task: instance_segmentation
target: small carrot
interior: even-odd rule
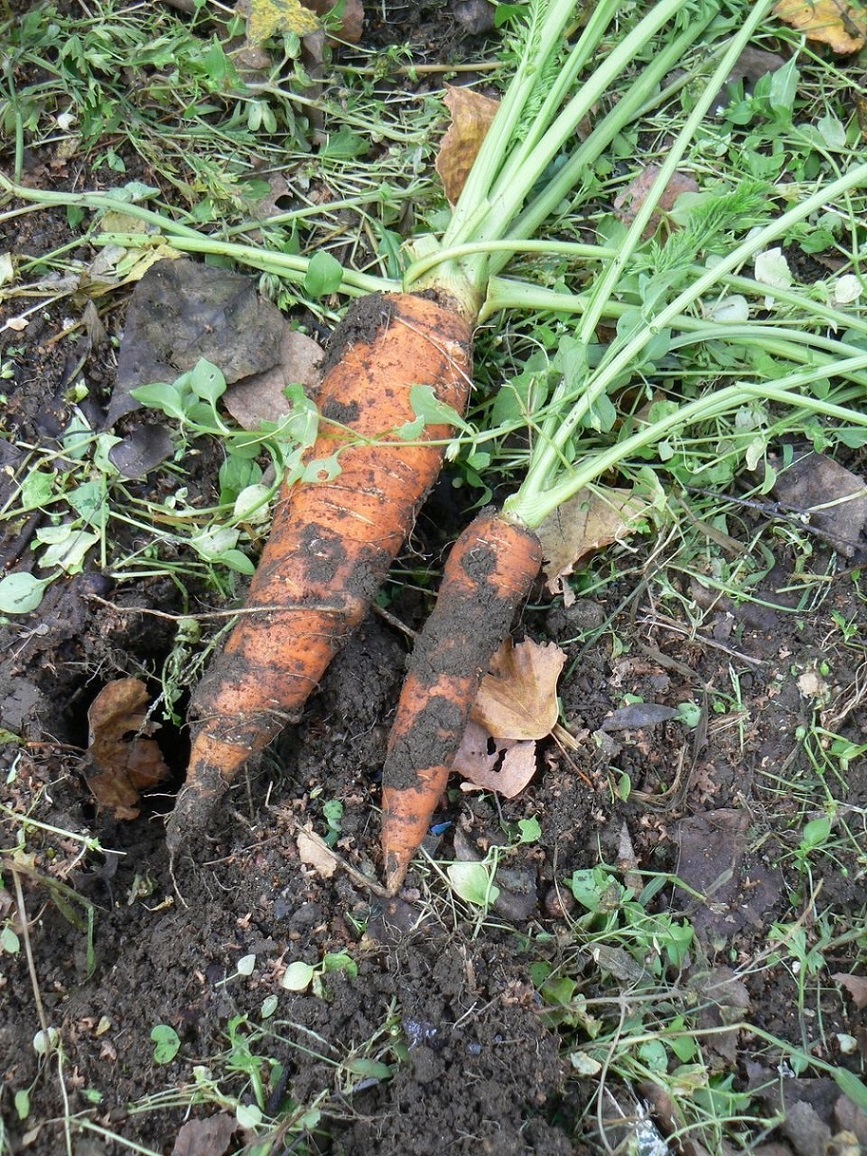
[[[364,618],[441,467],[444,445],[454,432],[445,424],[428,424],[415,441],[399,442],[394,432],[417,418],[409,396],[412,385],[432,385],[440,402],[463,413],[470,391],[472,324],[461,312],[427,296],[373,294],[355,302],[332,342],[331,362],[318,397],[323,426],[307,457],[307,463],[338,456],[340,472],[327,480],[289,484],[280,495],[270,536],[250,586],[245,613],[192,696],[193,738],[187,779],[168,822],[167,842],[173,854],[194,830],[206,826],[217,803],[248,757],[264,748],[287,723],[296,721],[335,653]]]
[[[394,895],[402,883],[411,860],[425,836],[437,804],[443,792],[482,678],[493,656],[508,631],[517,608],[526,597],[543,561],[540,542],[532,531],[491,507],[481,512],[457,540],[447,560],[436,603],[412,654],[391,732],[383,774],[382,840],[387,890]]]

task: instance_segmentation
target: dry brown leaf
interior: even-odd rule
[[[196,1118],[186,1121],[179,1130],[170,1156],[223,1156],[233,1135],[238,1131],[239,1126],[235,1116],[224,1111],[203,1119]]]
[[[534,740],[546,737],[557,723],[558,711],[556,684],[567,656],[555,643],[539,644],[530,640],[514,645],[508,638],[492,660],[489,674],[484,677],[471,713],[471,718],[485,728],[494,739]]]
[[[362,36],[364,20],[364,8],[361,0],[305,0],[305,6],[320,15],[325,15],[335,8],[339,10],[339,24],[335,27],[331,26],[332,32],[342,40],[351,43],[358,43]]]
[[[448,86],[444,102],[451,115],[452,122],[441,142],[435,166],[443,184],[445,194],[449,204],[454,205],[458,199],[487,132],[500,104],[469,88]]]
[[[165,779],[169,773],[157,743],[146,735],[155,727],[147,718],[148,693],[144,684],[136,678],[124,678],[108,683],[97,696],[88,711],[89,733],[88,755],[94,772],[85,775],[89,787],[100,806],[111,808],[118,820],[129,820],[137,818],[140,792],[155,786]]]
[[[323,878],[331,878],[337,869],[337,860],[335,855],[323,840],[311,830],[303,829],[298,831],[296,841],[300,860],[314,869]]]
[[[774,7],[774,13],[778,18],[804,33],[809,40],[826,43],[838,54],[849,54],[860,51],[867,42],[867,5],[853,0],[782,0]]]
[[[849,992],[857,1010],[863,1010],[867,1005],[867,977],[846,973],[836,973],[831,977]]]
[[[651,164],[644,167],[614,201],[615,214],[626,224],[631,224],[642,207],[661,170],[660,166]],[[665,188],[647,227],[645,235],[652,236],[656,231],[661,215],[671,210],[682,193],[699,191],[699,186],[696,180],[690,175],[675,171]]]
[[[468,724],[460,747],[453,764],[453,771],[463,776],[467,781],[460,786],[465,791],[476,789],[495,791],[507,798],[513,798],[528,784],[536,770],[536,742],[532,740],[494,740],[495,748],[494,752],[488,752],[489,738],[488,732],[479,724],[471,720]]]
[[[282,337],[280,363],[262,372],[253,374],[229,386],[222,400],[225,407],[244,430],[256,430],[265,422],[278,422],[292,412],[292,406],[284,391],[289,384],[301,384],[307,396],[314,399],[322,377],[321,368],[324,352],[315,340],[287,326]]]
[[[625,489],[607,489],[603,491],[585,489],[561,506],[536,530],[543,547],[545,561],[543,565],[547,589],[553,594],[562,593],[567,606],[575,599],[564,580],[584,558],[629,535],[646,509],[647,502]]]

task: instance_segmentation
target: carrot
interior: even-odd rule
[[[471,323],[450,303],[410,294],[372,295],[357,300],[336,333],[318,400],[323,425],[305,460],[309,463],[338,456],[339,474],[318,482],[294,482],[281,490],[270,536],[249,590],[244,613],[192,698],[193,738],[187,779],[168,822],[167,841],[173,855],[192,831],[208,824],[217,803],[246,760],[264,747],[288,723],[296,721],[334,655],[365,616],[440,469],[445,444],[454,432],[445,424],[428,424],[414,442],[400,442],[393,432],[417,418],[409,397],[412,385],[432,385],[440,402],[463,413],[471,387]]]
[[[382,840],[387,890],[394,895],[402,883],[410,861],[425,836],[437,804],[443,792],[479,686],[493,656],[506,635],[517,607],[527,596],[543,560],[539,541],[534,532],[491,507],[482,511],[456,541],[447,561],[436,602],[412,653],[391,733],[383,773]]]

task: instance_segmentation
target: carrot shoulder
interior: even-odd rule
[[[527,596],[541,564],[541,546],[534,532],[505,518],[493,508],[482,511],[458,539],[448,557],[435,606],[415,644],[390,735],[383,775],[382,841],[387,888],[393,895],[403,882],[410,861],[426,835],[434,811],[443,792],[479,686],[493,656],[509,630],[516,609]]]
[[[244,613],[194,693],[191,705],[193,739],[187,779],[168,822],[167,842],[174,853],[193,829],[205,826],[222,794],[249,756],[265,747],[286,724],[294,722],[338,649],[364,617],[412,527],[419,508],[439,472],[445,444],[453,432],[448,425],[428,424],[413,442],[401,442],[394,432],[417,418],[409,394],[414,385],[431,385],[441,403],[463,413],[470,389],[472,331],[468,320],[446,306],[424,296],[375,294],[356,301],[333,337],[329,368],[319,394],[320,432],[306,459],[309,463],[338,456],[340,472],[329,480],[290,484],[281,491],[270,536],[249,589]]]

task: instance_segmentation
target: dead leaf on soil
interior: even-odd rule
[[[314,398],[321,379],[321,366],[324,355],[323,351],[316,341],[304,334],[287,328],[283,335],[280,363],[272,368],[250,376],[228,388],[222,400],[226,409],[244,430],[257,430],[263,422],[278,422],[291,412],[292,407],[284,392],[290,384],[300,384],[310,398]]]
[[[147,718],[148,693],[144,684],[136,678],[124,678],[108,683],[97,696],[88,711],[89,733],[88,753],[94,772],[85,775],[87,783],[100,806],[110,808],[118,820],[131,820],[137,817],[141,791],[154,787],[166,778],[169,773],[157,743],[147,736],[157,726]]]
[[[336,856],[322,839],[310,829],[304,828],[297,831],[296,843],[300,861],[312,867],[322,878],[330,878],[335,874],[338,864]]]
[[[156,262],[135,287],[127,308],[123,339],[118,359],[117,379],[106,422],[111,426],[119,417],[140,407],[129,391],[153,382],[173,382],[180,374],[192,369],[202,357],[218,366],[229,384],[274,366],[279,360],[283,334],[289,324],[275,305],[259,296],[253,278],[185,259]]]
[[[826,43],[838,54],[848,54],[860,51],[867,42],[867,7],[862,3],[851,0],[781,0],[774,8],[774,13],[778,18],[804,33],[809,40]]]
[[[450,205],[454,205],[458,199],[487,132],[500,103],[468,88],[448,86],[444,102],[451,115],[451,124],[442,140],[435,164],[436,170],[441,179],[446,197]]]
[[[836,973],[831,977],[849,992],[854,1002],[856,1009],[860,1011],[867,1007],[867,977],[844,973]]]
[[[333,30],[340,39],[354,44],[359,42],[362,36],[364,20],[364,9],[362,0],[306,0],[305,6],[320,15],[324,15],[337,8],[340,19],[339,23]]]
[[[476,789],[494,791],[509,799],[519,794],[533,777],[536,769],[536,742],[532,740],[495,740],[493,753],[488,750],[490,736],[483,727],[471,719],[468,724],[453,765],[453,771],[461,775],[466,781],[461,784],[461,790],[468,791]]]
[[[204,1119],[193,1118],[183,1124],[179,1130],[170,1156],[223,1156],[232,1138],[239,1126],[234,1116],[223,1111]]]
[[[554,643],[539,644],[529,640],[515,645],[508,638],[492,660],[489,672],[483,679],[470,717],[484,727],[494,739],[537,740],[546,737],[556,724],[558,715],[556,685],[567,655]]]
[[[630,183],[616,198],[614,202],[615,214],[626,224],[632,224],[645,202],[661,171],[660,166],[651,164],[640,170]],[[670,212],[680,195],[687,192],[695,193],[699,191],[699,185],[691,175],[676,171],[672,176],[661,196],[646,229],[645,234],[651,237],[655,232],[662,214]]]
[[[770,456],[771,464],[779,470],[773,486],[773,497],[798,514],[809,515],[810,525],[823,536],[840,553],[849,558],[859,555],[867,548],[867,486],[864,479],[823,454],[810,452],[798,458],[783,470],[776,454]]]
[[[562,506],[539,527],[537,533],[542,545],[545,559],[543,566],[547,589],[553,594],[562,593],[566,606],[574,602],[574,595],[564,579],[588,556],[625,537],[633,531],[647,508],[647,503],[630,491],[622,489],[593,490],[586,488]]]

